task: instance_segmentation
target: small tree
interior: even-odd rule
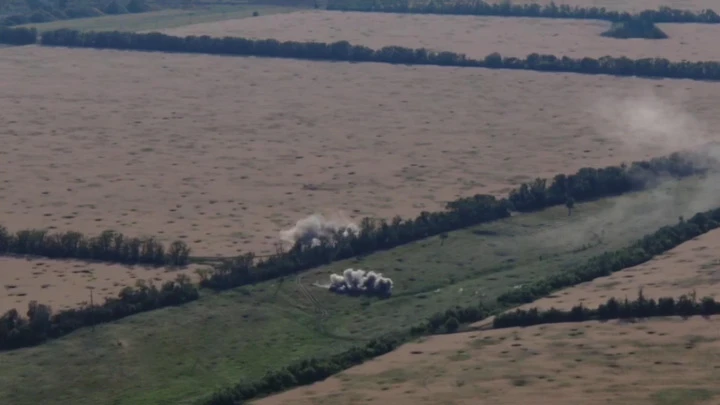
[[[568,211],[568,216],[571,216],[572,212],[573,209],[575,205],[575,201],[574,200],[571,196],[567,196],[566,199],[565,206],[567,207]]]

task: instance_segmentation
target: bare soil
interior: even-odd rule
[[[675,318],[655,319],[637,323],[593,322],[547,325],[437,336],[416,343],[406,344],[395,351],[318,383],[253,402],[258,405],[338,405],[367,403],[420,404],[504,404],[531,403],[535,405],[593,404],[717,404],[719,399],[716,382],[720,375],[720,336],[717,332],[720,320],[696,317],[686,320]]]
[[[574,57],[626,56],[632,58],[659,57],[674,60],[720,60],[720,47],[713,46],[715,39],[720,37],[720,24],[659,24],[660,28],[670,37],[666,40],[620,39],[606,38],[599,35],[610,27],[610,23],[605,21],[461,16],[315,11],[308,11],[189,25],[165,30],[168,34],[185,35],[237,36],[262,39],[271,38],[283,41],[314,41],[329,42],[344,41],[377,49],[391,45],[461,53],[473,58],[482,58],[494,52],[507,56],[524,57],[532,53]]]

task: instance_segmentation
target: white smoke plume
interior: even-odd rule
[[[342,275],[334,274],[330,274],[330,283],[328,287],[330,291],[342,294],[357,295],[361,294],[385,296],[386,297],[392,295],[393,281],[379,273],[357,269],[349,268],[343,271]]]
[[[564,225],[561,233],[555,230],[541,238],[548,247],[568,246],[576,247],[599,242],[605,238],[605,230],[621,226],[651,231],[657,229],[660,222],[668,225],[676,223],[679,216],[689,217],[695,213],[720,207],[720,173],[715,162],[720,159],[720,148],[708,124],[693,115],[680,100],[661,97],[651,92],[632,97],[595,96],[591,104],[591,111],[594,118],[593,122],[596,132],[626,150],[640,151],[651,156],[666,156],[673,152],[690,151],[697,157],[696,162],[711,169],[706,176],[688,181],[679,182],[669,179],[657,178],[662,182],[659,187],[646,191],[635,197],[629,195],[608,200],[608,207],[592,216],[579,220],[573,220]]]
[[[359,234],[359,228],[357,224],[341,213],[337,213],[328,217],[318,214],[314,214],[297,221],[295,225],[291,228],[286,230],[280,231],[280,239],[294,247],[298,242],[304,247],[313,247],[318,246],[324,241],[331,244],[337,243],[337,237],[347,237]]]

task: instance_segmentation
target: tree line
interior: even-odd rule
[[[413,2],[406,0],[391,1],[369,0],[328,0],[326,10],[344,11],[427,14],[461,15],[507,17],[552,18],[565,19],[584,19],[605,20],[613,22],[625,21],[636,18],[656,23],[704,23],[713,24],[720,23],[720,16],[712,10],[706,9],[698,12],[676,9],[664,6],[654,10],[646,10],[639,13],[632,13],[621,11],[612,11],[605,8],[559,5],[553,2],[545,5],[535,4],[514,4],[510,2],[490,3],[480,0],[467,1]]]
[[[526,301],[530,296],[520,295],[525,299],[513,301],[502,297],[515,296],[515,289],[499,297],[496,302],[465,307],[456,307],[434,314],[426,320],[406,331],[397,331],[373,340],[364,346],[356,347],[326,359],[310,358],[293,364],[283,369],[271,372],[255,383],[245,382],[219,390],[206,401],[204,405],[230,405],[272,394],[298,386],[314,383],[360,363],[392,351],[400,345],[420,336],[439,333],[453,333],[460,330],[461,325],[476,322],[496,314],[493,326],[499,328],[557,322],[577,322],[595,319],[599,320],[678,315],[683,316],[720,314],[720,305],[712,299],[705,298],[699,302],[694,297],[664,298],[657,301],[643,297],[641,292],[635,301],[611,299],[596,309],[589,309],[579,306],[569,311],[550,310],[542,312],[534,309],[500,313]],[[532,300],[545,296],[556,289],[573,286],[649,260],[648,252],[658,255],[713,229],[720,226],[720,208],[695,215],[688,221],[681,220],[677,225],[664,227],[652,234],[647,235],[630,246],[592,258],[578,270],[557,276],[563,283],[545,284],[548,288],[532,290],[537,294]],[[585,269],[595,269],[594,273]]]
[[[620,270],[641,264],[649,260],[653,257],[720,226],[720,208],[697,214],[687,221],[682,218],[675,226],[665,226],[627,247],[611,253],[607,252],[570,271],[550,275],[537,281],[512,290],[500,295],[497,299],[500,304],[507,306],[515,306],[532,302],[539,298],[546,296],[554,291],[611,274]]]
[[[363,220],[359,235],[339,240],[336,246],[323,245],[309,248],[296,247],[289,252],[274,255],[254,265],[253,254],[233,258],[201,282],[201,286],[222,290],[298,272],[333,260],[396,246],[440,233],[508,216],[509,210],[530,211],[564,203],[567,195],[573,195],[581,201],[643,189],[655,185],[661,176],[683,177],[704,172],[715,165],[715,161],[701,160],[701,155],[673,153],[669,156],[606,169],[582,169],[573,175],[558,175],[548,187],[543,180],[525,184],[510,193],[509,198],[499,200],[489,196],[475,196],[448,203],[446,212],[424,213],[414,219],[402,220],[397,218],[391,222]],[[720,213],[719,209],[698,214],[687,221],[663,228],[626,248],[594,258],[576,270],[555,275],[500,295],[495,306],[456,308],[434,315],[425,322],[411,329],[410,334],[414,336],[440,332],[453,332],[462,324],[483,319],[496,308],[507,308],[532,301],[555,290],[590,280],[638,264],[718,226]],[[0,318],[0,350],[36,345],[50,338],[56,338],[82,327],[115,320],[137,313],[193,301],[199,297],[199,290],[182,276],[178,281],[164,284],[160,289],[145,285],[124,289],[117,298],[108,299],[101,305],[63,311],[50,316],[48,307],[40,311],[43,321],[34,320],[34,311],[28,311],[28,318],[23,317],[14,309]],[[20,231],[20,238],[5,231],[0,233],[0,240],[44,240],[42,231],[31,237],[32,231]],[[112,235],[120,235],[108,231],[94,243],[107,247]],[[24,251],[36,251],[38,244],[23,242]],[[55,240],[63,241],[62,235],[72,235],[68,240],[78,241],[76,234],[58,234]],[[108,252],[99,248],[90,251]],[[6,246],[17,242],[4,242]]]
[[[37,43],[38,34],[36,29],[32,28],[9,28],[0,26],[0,43],[11,45],[28,45]]]
[[[720,314],[720,304],[711,297],[706,297],[698,301],[695,295],[684,295],[676,299],[672,297],[659,298],[658,300],[646,298],[640,289],[638,298],[632,301],[613,298],[608,299],[606,303],[600,305],[596,308],[588,308],[580,304],[567,311],[552,308],[543,311],[533,308],[527,310],[519,309],[515,311],[501,314],[496,316],[493,321],[493,328],[523,327],[544,324],[593,321],[604,321],[618,319],[626,319],[677,316],[687,317],[700,315],[705,316]]]
[[[415,49],[396,46],[387,46],[377,50],[343,41],[333,43],[288,41],[282,42],[272,39],[251,39],[236,37],[215,38],[207,36],[196,36],[180,37],[156,33],[104,32],[83,32],[66,29],[42,32],[41,45],[106,49],[195,53],[225,55],[269,57],[356,62],[371,62],[410,65],[425,65],[507,69],[627,76],[678,78],[700,80],[720,80],[720,61],[685,61],[673,62],[663,58],[652,58],[632,59],[625,57],[573,58],[533,53],[524,58],[505,57],[496,52],[481,59],[472,59],[454,52],[435,52],[422,48]]]
[[[423,212],[415,218],[404,219],[396,217],[390,221],[366,218],[360,221],[358,234],[338,235],[331,240],[322,240],[318,245],[305,245],[298,243],[287,252],[280,252],[260,260],[250,253],[228,260],[201,278],[201,286],[215,290],[223,290],[285,276],[340,260],[392,248],[422,239],[475,225],[509,217],[512,211],[525,212],[535,211],[554,206],[619,195],[625,193],[655,187],[663,176],[681,178],[704,173],[719,163],[699,153],[686,152],[634,163],[628,165],[612,166],[600,169],[584,168],[571,175],[559,174],[550,182],[544,179],[538,179],[529,183],[524,183],[510,192],[507,198],[498,198],[488,195],[479,195],[463,198],[447,203],[443,212]]]
[[[89,237],[74,231],[52,233],[47,230],[39,229],[22,230],[14,233],[9,232],[5,227],[0,226],[0,255],[28,255],[52,258],[67,258],[118,263],[130,265],[135,264],[142,264],[158,266],[182,266],[188,264],[189,260],[190,249],[183,241],[174,241],[166,248],[164,244],[153,238],[146,238],[128,237],[116,231],[106,230],[97,236]]]
[[[164,283],[159,287],[139,281],[135,288],[127,287],[120,292],[117,298],[107,298],[103,304],[90,305],[80,308],[64,310],[54,314],[50,307],[33,301],[28,305],[28,310],[25,317],[15,309],[8,311],[0,317],[0,350],[8,350],[37,345],[42,343],[49,339],[59,338],[80,328],[113,321],[138,313],[170,306],[180,305],[198,299],[199,295],[198,289],[192,284],[187,276],[179,275],[176,280]]]
[[[20,13],[16,13],[0,18],[0,27],[10,27],[19,25],[43,23],[60,20],[83,18],[97,17],[105,15],[114,15],[130,13],[140,13],[150,11],[150,8],[144,0],[129,0],[125,5],[116,0],[112,0],[103,7],[102,10],[95,7],[81,7],[71,6],[69,0],[59,0],[56,2],[47,2],[39,0],[26,0],[26,12]],[[0,12],[2,7],[0,3]]]

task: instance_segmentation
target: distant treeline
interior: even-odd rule
[[[526,310],[519,310],[498,315],[493,320],[493,328],[523,327],[541,324],[576,322],[582,322],[594,320],[603,321],[621,319],[678,316],[687,317],[699,315],[706,316],[720,314],[720,304],[710,297],[706,297],[698,302],[694,295],[683,295],[677,299],[670,297],[661,298],[657,300],[644,297],[641,290],[638,298],[632,301],[625,300],[621,301],[615,298],[611,298],[605,303],[593,309],[580,305],[574,306],[569,312],[552,308],[542,311],[537,308]]]
[[[328,0],[326,10],[343,11],[430,14],[513,17],[546,18],[607,20],[613,22],[626,21],[634,18],[638,18],[656,23],[720,23],[720,16],[712,10],[708,9],[696,12],[665,7],[660,7],[656,10],[648,10],[637,13],[631,13],[619,11],[610,11],[604,8],[571,6],[552,3],[546,5],[532,4],[513,4],[509,2],[488,3],[482,0],[460,1],[431,1],[424,3],[415,2],[411,3],[406,0],[393,1],[371,0]]]
[[[41,256],[51,258],[67,258],[108,262],[126,264],[142,264],[158,266],[182,266],[188,264],[190,249],[183,241],[175,241],[167,248],[160,242],[153,238],[146,238],[128,237],[116,231],[108,230],[95,237],[89,237],[75,231],[53,233],[40,229],[23,230],[12,234],[4,227],[0,225],[0,255],[24,255]]]
[[[103,7],[102,10],[94,7],[68,7],[69,1],[65,0],[59,0],[53,4],[49,2],[44,2],[36,0],[27,0],[28,7],[26,12],[0,17],[0,26],[7,27],[19,25],[43,23],[61,20],[84,18],[97,17],[105,15],[114,15],[130,13],[139,13],[150,11],[150,7],[146,4],[144,0],[131,0],[124,5],[116,0],[112,0]]]
[[[499,313],[520,303],[506,298],[514,295],[515,290],[511,290],[491,305],[472,306],[465,308],[456,307],[432,316],[427,320],[405,332],[396,332],[374,340],[364,346],[354,348],[326,359],[310,359],[301,361],[281,370],[268,373],[265,377],[254,383],[241,383],[233,387],[220,390],[204,403],[208,405],[233,405],[239,402],[272,394],[298,386],[314,383],[353,366],[391,351],[411,339],[440,332],[451,333],[458,331],[461,325],[479,321],[495,314],[494,327],[527,326],[540,323],[562,322],[675,315],[687,316],[696,315],[708,315],[720,313],[720,304],[707,298],[698,303],[694,298],[682,297],[677,300],[666,298],[657,301],[645,299],[641,294],[637,300],[630,302],[611,299],[604,305],[594,310],[577,307],[568,312],[555,310],[541,312],[536,309],[518,311],[501,314]],[[560,288],[573,286],[623,269],[650,259],[648,252],[652,251],[656,256],[719,226],[720,208],[695,215],[688,221],[681,220],[677,225],[664,227],[654,233],[644,237],[628,247],[604,254],[589,260],[579,271],[569,272],[557,279],[563,282],[546,285],[545,294]],[[540,298],[542,291],[532,290],[538,294],[535,298]],[[587,272],[582,269],[596,269],[596,272]],[[527,298],[526,294],[520,294],[521,299]]]
[[[222,290],[276,278],[340,260],[391,248],[439,234],[509,217],[512,211],[528,212],[573,202],[581,202],[604,197],[614,196],[655,186],[663,176],[679,178],[705,173],[709,168],[717,166],[717,162],[702,155],[693,153],[675,153],[668,156],[621,166],[613,166],[602,169],[584,168],[572,175],[557,174],[549,185],[543,178],[523,184],[509,193],[508,198],[499,199],[488,195],[478,195],[449,202],[443,212],[423,212],[416,218],[403,220],[399,216],[391,221],[366,219],[361,221],[359,234],[335,239],[331,244],[324,241],[317,246],[312,247],[296,244],[290,251],[273,255],[256,263],[253,253],[231,259],[201,280],[201,286],[217,290]]]
[[[454,52],[433,52],[423,48],[415,49],[396,46],[389,46],[376,50],[342,41],[336,43],[280,41],[272,39],[259,40],[235,37],[214,38],[207,36],[176,37],[159,33],[99,32],[83,32],[66,29],[42,32],[41,45],[105,49],[174,52],[245,56],[270,57],[353,62],[371,62],[410,65],[426,65],[525,70],[627,76],[678,78],[701,80],[720,80],[720,62],[712,61],[691,62],[687,61],[674,62],[660,58],[631,59],[626,57],[574,58],[550,55],[530,54],[526,58],[504,57],[498,53],[491,54],[482,59],[472,59]]]
[[[117,298],[107,298],[104,304],[66,310],[54,314],[49,306],[39,304],[34,301],[30,303],[26,316],[13,309],[0,316],[0,350],[7,350],[36,345],[50,339],[58,338],[83,327],[109,322],[142,312],[170,306],[178,305],[195,300],[199,297],[198,289],[190,282],[189,277],[180,275],[176,281],[166,282],[159,288],[151,284],[138,283],[137,288],[127,287],[121,291]]]

